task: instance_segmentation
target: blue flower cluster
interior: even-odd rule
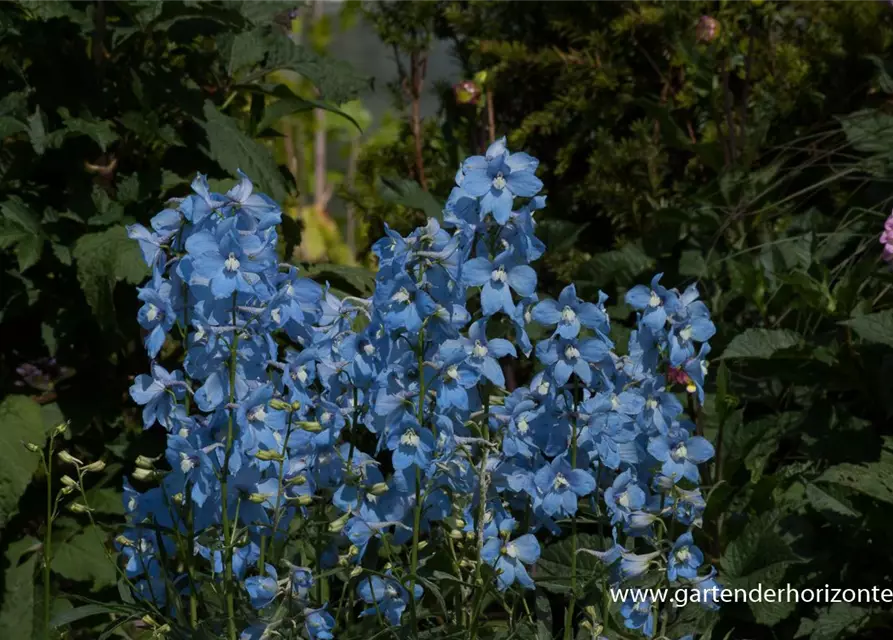
[[[277,624],[301,625],[309,639],[334,638],[336,621],[314,584],[332,567],[346,569],[361,614],[395,626],[426,597],[423,556],[451,545],[458,581],[486,572],[497,591],[533,587],[541,540],[562,534],[561,522],[583,511],[613,524],[613,547],[593,551],[610,566],[616,582],[657,572],[669,583],[707,590],[714,579],[689,531],[699,525],[705,502],[698,487],[700,467],[714,451],[685,416],[677,391],[701,399],[713,326],[694,286],[681,293],[653,282],[630,289],[625,300],[638,313],[625,356],[614,352],[604,294],[589,303],[570,285],[554,300],[538,296],[534,263],[546,249],[535,233],[535,213],[545,206],[535,158],[506,150],[504,138],[461,165],[441,223],[433,219],[405,237],[390,229],[372,248],[379,264],[374,293],[369,299],[343,296],[300,276],[296,267],[277,261],[279,206],[254,190],[247,177],[225,194],[211,193],[202,176],[193,183],[194,193],[153,217],[150,228],[130,227],[153,274],[138,296],[151,372],[136,377],[130,395],[143,409],[144,427],[159,425],[168,431],[165,470],[146,460],[137,478],[156,482],[142,493],[125,486],[129,529],[118,541],[137,595],[164,610],[200,593],[208,580],[256,611],[239,632],[244,639],[259,638]],[[654,607],[637,603],[621,608],[628,628],[654,633]],[[170,371],[155,361],[178,326],[186,356],[181,369]],[[287,555],[288,541],[308,534],[318,542],[309,568],[296,566]],[[517,385],[519,353],[539,363],[526,385]],[[664,538],[669,519],[685,530],[675,541]]]

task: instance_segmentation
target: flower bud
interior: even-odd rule
[[[417,547],[420,551],[421,550],[428,546],[428,540],[423,540],[418,543]]]
[[[449,533],[450,537],[454,540],[462,540],[464,537],[464,532],[460,530],[452,529]]]
[[[475,538],[475,534],[473,531],[470,531],[466,532],[466,539],[469,541],[473,541]]]
[[[257,504],[261,504],[267,501],[273,494],[255,493],[251,493],[248,498],[250,502]]]
[[[346,513],[330,523],[328,527],[329,532],[334,533],[340,533],[346,524],[350,517],[350,513]]]
[[[38,445],[30,442],[23,442],[22,443],[25,448],[29,451],[33,453],[38,453],[42,450]]]
[[[384,482],[374,484],[369,490],[369,493],[376,496],[380,496],[384,494],[388,491],[388,485]]]
[[[106,463],[102,460],[98,460],[94,462],[86,465],[82,469],[86,472],[99,472],[103,471],[106,467]]]
[[[350,578],[354,578],[362,574],[363,570],[363,566],[356,566],[350,573]]]
[[[75,490],[75,486],[64,486],[60,491],[60,495],[66,496],[71,494]]]
[[[54,435],[56,436],[64,434],[67,430],[69,425],[68,421],[61,423],[54,428]]]
[[[301,486],[306,484],[307,480],[306,476],[300,474],[286,480],[285,484],[288,486]]]
[[[296,424],[301,429],[313,433],[318,433],[322,431],[322,427],[319,422],[311,421],[301,421]]]
[[[154,463],[158,458],[153,459],[143,455],[139,455],[135,461],[135,465],[140,468],[149,470],[154,469]]]
[[[272,409],[276,410],[287,411],[291,409],[291,404],[284,401],[280,399],[273,399],[269,401],[269,405]]]
[[[60,482],[67,487],[77,487],[78,483],[74,479],[67,475],[63,475],[60,479]]]
[[[135,479],[139,481],[148,481],[156,479],[159,475],[157,471],[152,470],[143,468],[138,468],[133,471],[132,476]]]
[[[348,554],[351,558],[352,557],[359,555],[360,551],[360,549],[355,545],[351,545],[348,550]]]
[[[171,501],[180,506],[184,504],[186,500],[184,495],[181,491],[171,496]]]
[[[70,503],[67,507],[71,512],[76,513],[86,513],[94,511],[85,505],[76,502],[74,503]]]
[[[256,458],[263,461],[273,461],[282,462],[284,459],[283,455],[273,450],[269,449],[265,449],[263,450],[259,450],[255,455]]]
[[[313,502],[313,495],[306,494],[295,497],[289,497],[288,500],[301,506],[310,506]]]
[[[123,547],[133,547],[135,543],[130,539],[123,535],[120,535],[115,538],[115,541]]]
[[[299,411],[301,407],[302,406],[300,401],[295,401],[291,403],[291,410],[294,411]]]
[[[81,465],[84,463],[73,456],[66,450],[61,450],[58,454],[58,458],[63,462],[68,464]]]

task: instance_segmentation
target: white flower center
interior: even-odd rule
[[[565,350],[564,354],[566,360],[573,360],[577,359],[580,355],[579,351],[574,345],[569,345]]]
[[[684,443],[680,443],[673,449],[672,454],[673,459],[677,461],[685,459],[687,456],[687,448]]]
[[[178,433],[180,437],[184,438],[188,437],[189,433],[189,431],[185,428],[181,428]]]
[[[250,421],[264,421],[266,417],[265,407],[261,405],[255,407],[250,410],[247,416]]]
[[[294,288],[292,284],[293,283],[288,283],[288,284],[285,291],[286,291],[287,296],[292,296],[294,293]]]
[[[195,334],[195,339],[196,341],[200,341],[204,339],[206,335],[205,328],[200,326],[196,331]]]
[[[146,316],[148,321],[153,321],[157,318],[159,314],[159,310],[155,305],[150,303],[148,306],[148,308]]]
[[[565,306],[561,314],[562,321],[566,323],[570,323],[574,322],[576,318],[576,314],[574,310],[569,306]]]
[[[537,391],[540,395],[544,395],[548,394],[550,387],[550,383],[547,381],[543,381],[537,386]]]
[[[473,349],[473,353],[474,357],[481,358],[485,357],[488,353],[488,348],[479,341],[476,341]]]
[[[497,269],[491,272],[491,281],[496,282],[506,282],[507,279],[507,275],[504,267],[501,266]]]
[[[230,272],[234,272],[238,270],[240,266],[240,261],[236,257],[234,253],[230,252],[227,258],[224,263],[224,268]]]
[[[524,315],[524,319],[525,323],[530,323],[532,320],[532,314],[529,308],[525,310]]]
[[[623,491],[617,498],[617,503],[621,506],[625,508],[629,508],[630,504],[630,500],[629,496],[628,491]]]
[[[689,341],[692,336],[692,326],[687,326],[681,330],[679,334],[681,339],[684,341]]]
[[[660,306],[661,302],[660,298],[656,292],[652,291],[650,297],[649,302],[649,306],[653,308]]]
[[[281,311],[278,307],[271,312],[271,316],[275,323],[281,323]]]
[[[397,598],[398,594],[396,588],[391,585],[387,585],[386,591],[388,595],[391,599]]]
[[[406,288],[402,288],[392,295],[391,300],[400,303],[405,303],[409,301],[410,295]]]
[[[506,185],[506,181],[502,173],[500,171],[493,180],[492,184],[495,189],[500,190],[504,189]]]
[[[128,502],[128,511],[132,511],[136,509],[137,507],[137,500],[135,497],[131,497]]]
[[[564,487],[568,487],[569,483],[562,473],[558,473],[553,481],[553,485],[554,489],[558,490]]]
[[[459,374],[458,369],[456,365],[450,365],[447,370],[447,376],[453,380],[457,380],[459,378]]]
[[[526,434],[529,429],[529,425],[525,418],[521,418],[517,423],[517,427],[518,431],[522,434]]]
[[[299,380],[302,384],[305,383],[308,377],[308,374],[305,368],[302,365],[293,375],[293,379]]]
[[[505,549],[505,554],[512,558],[516,558],[518,553],[516,545],[512,541],[505,546],[504,551]]]
[[[325,411],[321,414],[320,418],[320,422],[323,423],[327,423],[331,420],[332,416],[331,412]]]
[[[691,554],[688,546],[685,547],[683,547],[676,551],[675,557],[678,562],[685,563],[691,558]]]
[[[620,407],[620,403],[621,405],[619,398],[616,394],[613,394],[611,398],[611,404],[612,410],[618,410]]]
[[[403,433],[400,439],[400,444],[412,447],[417,447],[420,441],[419,437],[414,430],[410,429]]]
[[[646,402],[646,407],[653,410],[657,408],[658,404],[657,400],[653,398],[649,398]]]
[[[368,356],[371,356],[375,354],[375,348],[371,343],[367,343],[363,348],[364,353]]]
[[[183,473],[187,473],[195,468],[195,464],[193,460],[184,452],[180,452],[180,468]]]

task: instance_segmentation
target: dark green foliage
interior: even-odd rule
[[[538,156],[549,202],[537,219],[550,256],[538,268],[541,284],[571,280],[591,299],[600,288],[612,295],[614,323],[628,324],[630,310],[622,304],[623,284],[663,271],[666,283],[697,283],[718,327],[706,404],[696,410],[699,425],[717,448],[717,463],[708,469],[709,501],[700,543],[729,587],[869,587],[886,585],[893,569],[887,543],[893,487],[890,375],[893,370],[893,277],[880,259],[878,237],[890,208],[893,13],[887,3],[446,3],[440,3],[439,34],[453,42],[468,79],[484,77],[495,104],[496,136],[508,134],[509,148]],[[887,605],[826,603],[729,604],[713,622],[711,638],[887,638],[893,626]],[[441,199],[449,193],[458,157],[487,146],[487,115],[480,107],[458,104],[452,91],[443,87],[440,117],[425,123],[424,159],[431,192]],[[392,147],[377,148],[363,159],[376,175],[405,172],[412,167],[408,133]],[[684,615],[669,625],[671,639],[691,630]],[[718,21],[713,35],[697,25],[704,15]],[[375,193],[370,182],[370,214],[382,216]]]
[[[126,237],[125,225],[147,222],[167,198],[184,195],[197,172],[207,173],[212,182],[245,170],[260,188],[282,202],[296,189],[292,179],[274,160],[268,139],[259,138],[277,118],[317,105],[338,112],[336,105],[355,97],[364,81],[343,64],[319,55],[289,38],[291,2],[22,2],[0,5],[0,359],[0,531],[0,555],[5,555],[5,596],[0,601],[0,627],[11,640],[32,638],[31,608],[42,609],[42,587],[31,598],[34,570],[42,565],[41,549],[33,544],[44,532],[46,489],[42,472],[29,487],[40,457],[22,448],[22,440],[42,446],[48,429],[68,418],[72,423],[64,447],[87,462],[103,458],[109,466],[91,478],[89,494],[100,526],[120,524],[122,465],[139,453],[158,455],[164,442],[154,433],[143,434],[127,391],[134,375],[146,369],[132,288],[148,276],[137,245]],[[61,513],[54,531],[55,614],[71,606],[69,595],[105,591],[109,601],[118,600],[115,572],[83,513]],[[319,89],[319,99],[307,103],[283,85],[269,84],[269,71],[288,70],[303,75]],[[159,357],[177,355],[176,330]],[[292,222],[287,239],[293,247],[299,241],[300,228]],[[33,634],[44,639],[43,617],[36,615]],[[107,625],[108,615],[91,620]]]

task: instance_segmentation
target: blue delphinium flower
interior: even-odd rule
[[[484,544],[481,551],[481,559],[496,570],[498,588],[503,591],[516,582],[526,589],[534,588],[534,582],[527,572],[525,565],[533,565],[540,557],[540,545],[533,534],[525,534],[513,540],[508,539],[517,523],[513,518],[504,518],[498,528],[498,534],[488,539]]]
[[[256,609],[263,609],[272,603],[276,596],[278,591],[278,586],[277,582],[278,578],[275,568],[269,564],[264,564],[265,575],[248,577],[245,581],[245,587],[250,599],[251,605]]]
[[[369,605],[374,605],[361,612],[361,616],[376,615],[378,611],[390,625],[395,626],[399,625],[404,611],[409,603],[409,590],[388,574],[387,577],[371,576],[359,583],[357,590],[359,597]],[[416,601],[421,599],[425,590],[417,583],[414,587],[414,597]]]
[[[703,564],[704,556],[700,549],[694,545],[692,533],[687,532],[677,538],[668,556],[667,569],[667,575],[670,581],[675,582],[678,578],[693,579],[697,577],[698,568]]]
[[[580,469],[572,469],[566,460],[562,458],[555,458],[551,464],[542,467],[535,475],[536,486],[540,493],[540,501],[543,509],[549,516],[568,516],[576,513],[578,499],[592,493],[595,488],[595,482],[591,475]]]

